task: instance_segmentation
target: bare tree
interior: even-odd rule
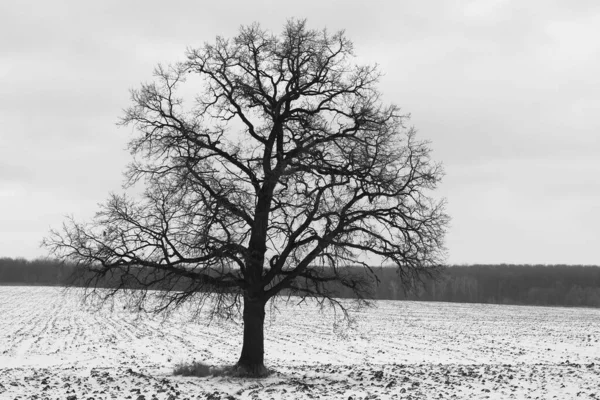
[[[374,264],[394,264],[406,288],[424,274],[431,275],[439,269],[444,257],[443,238],[448,219],[441,202],[429,197],[443,175],[440,166],[431,161],[428,143],[416,139],[415,130],[404,125],[407,118],[395,105],[383,105],[376,87],[380,74],[374,66],[352,65],[353,47],[342,31],[331,35],[325,30],[309,30],[304,21],[290,20],[280,35],[274,35],[256,24],[242,28],[234,39],[217,38],[215,43],[187,51],[187,61],[155,69],[156,80],[132,92],[133,105],[126,111],[121,124],[134,126],[137,134],[128,144],[134,159],[126,173],[128,186],[143,181],[147,190],[139,201],[113,194],[92,222],[84,224],[69,220],[60,231],[52,231],[44,242],[54,256],[88,266],[88,287],[95,287],[102,277],[115,274],[115,290],[136,287],[142,304],[148,289],[160,289],[161,301],[153,310],[163,310],[190,300],[213,301],[212,309],[221,314],[243,304],[244,335],[241,355],[236,367],[256,375],[265,373],[263,329],[266,302],[282,293],[335,301],[337,288],[350,288],[358,299],[368,299]],[[361,266],[361,273],[347,266]],[[190,97],[190,88],[199,95]]]

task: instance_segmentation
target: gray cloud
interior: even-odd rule
[[[33,1],[13,0],[0,2],[0,179],[3,183],[0,237],[0,255],[32,257],[43,254],[37,245],[50,226],[60,226],[63,214],[72,213],[83,219],[90,216],[109,191],[119,189],[122,170],[129,158],[124,149],[130,131],[114,125],[129,101],[128,90],[151,78],[154,65],[182,60],[186,46],[198,46],[218,35],[233,36],[240,25],[258,21],[277,32],[288,17],[305,17],[314,28],[344,29],[355,45],[359,63],[378,63],[384,74],[380,86],[386,100],[397,103],[409,113],[422,138],[431,140],[435,158],[445,163],[447,175],[439,193],[447,198],[453,221],[448,237],[450,262],[535,262],[600,263],[590,241],[600,220],[598,176],[600,88],[600,9],[599,2],[487,0],[449,2],[395,1],[304,1],[299,11],[282,2],[169,2],[109,0],[95,3],[66,0]]]

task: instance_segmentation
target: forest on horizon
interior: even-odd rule
[[[564,265],[520,265],[503,264],[499,265],[449,265],[437,280],[426,279],[415,291],[406,293],[403,288],[394,268],[374,268],[379,283],[373,285],[372,298],[383,300],[401,300],[530,305],[596,307],[600,307],[600,266]],[[41,259],[30,261],[23,259],[0,258],[0,285],[29,285],[64,286],[72,283],[77,267],[48,259]],[[339,288],[338,296],[344,298],[352,297],[349,288]]]

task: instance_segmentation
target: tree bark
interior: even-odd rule
[[[269,372],[264,365],[264,331],[263,333],[265,314],[265,301],[261,299],[255,299],[248,296],[244,296],[244,306],[243,317],[244,327],[242,352],[239,360],[236,366],[240,373],[255,376],[263,376]]]

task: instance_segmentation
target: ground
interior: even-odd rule
[[[292,399],[539,399],[600,399],[600,309],[560,308],[444,303],[377,301],[376,307],[352,312],[353,322],[350,327],[336,320],[332,310],[322,312],[310,305],[283,304],[268,312],[266,322],[266,364],[276,372],[268,378],[260,380],[223,377],[182,377],[171,374],[175,365],[195,360],[218,366],[234,364],[241,349],[242,328],[239,322],[205,321],[190,322],[188,310],[178,312],[168,318],[135,314],[118,304],[113,308],[94,311],[81,307],[78,293],[63,294],[58,288],[0,286],[0,399]]]

